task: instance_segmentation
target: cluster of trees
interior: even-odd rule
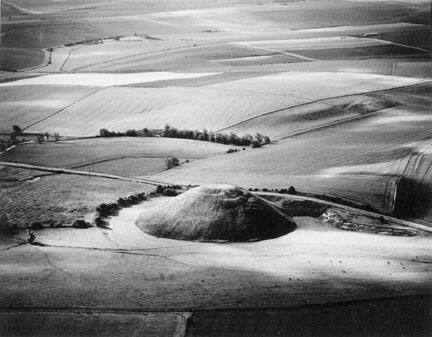
[[[95,221],[96,226],[105,228],[107,224],[106,222],[106,218],[113,215],[116,215],[118,211],[122,208],[127,207],[138,204],[140,202],[146,199],[146,195],[143,191],[143,193],[134,194],[128,197],[124,198],[120,198],[114,203],[105,204],[105,203],[100,204],[96,209],[97,215]]]
[[[111,216],[116,215],[120,209],[128,207],[139,204],[141,202],[157,195],[172,196],[178,195],[177,190],[183,188],[179,185],[172,185],[166,186],[158,185],[155,191],[150,193],[148,196],[144,192],[131,195],[128,197],[123,198],[119,198],[116,202],[107,204],[103,203],[96,207],[97,215],[95,219],[95,223],[97,227],[106,228],[107,224],[106,219]]]
[[[260,192],[258,191],[266,192],[273,192],[281,194],[289,194],[293,195],[297,194],[297,192],[294,186],[290,186],[288,189],[284,188],[280,189],[272,189],[264,188],[261,190],[257,188],[249,188],[249,192],[250,191]]]
[[[165,162],[166,166],[167,169],[171,169],[175,167],[180,165],[180,162],[178,158],[174,157],[169,157],[171,158],[167,158]]]
[[[236,148],[233,149],[231,148],[227,150],[226,153],[233,153],[238,152],[241,150]],[[245,150],[244,146],[243,149],[244,150]]]
[[[100,129],[99,136],[102,137],[119,137],[123,136],[136,137],[162,137],[173,138],[192,139],[196,140],[207,141],[224,144],[228,144],[240,146],[244,146],[259,147],[266,144],[269,144],[271,141],[270,137],[257,133],[254,135],[248,134],[241,136],[239,136],[233,133],[228,134],[211,132],[205,129],[201,131],[197,130],[182,130],[172,127],[167,124],[164,129],[150,129],[146,128],[139,130],[130,129],[125,132],[116,132],[105,129]]]
[[[22,136],[24,136],[23,130],[17,125],[12,126],[12,131],[7,139],[0,139],[0,151],[3,151],[8,148],[14,145],[19,145],[17,144],[25,142],[28,140]],[[27,134],[27,136],[35,137],[35,139],[38,143],[42,143],[51,139],[52,139],[56,142],[60,140],[60,136],[57,132],[52,135],[47,132],[41,134]]]
[[[45,132],[45,133],[37,135],[36,140],[40,144],[45,142],[46,141],[50,141],[51,137],[49,133],[47,132]],[[60,140],[60,136],[59,133],[55,133],[52,135],[52,139],[56,142]]]
[[[19,138],[19,136],[22,136],[22,131],[20,127],[16,125],[15,124],[12,128],[12,132],[11,133],[7,139],[0,139],[0,151],[3,151],[10,147],[14,145],[18,145],[19,143],[24,142],[27,140],[23,137]]]

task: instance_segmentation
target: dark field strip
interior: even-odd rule
[[[430,336],[432,332],[432,295],[423,295],[355,301],[343,303],[307,306],[287,309],[249,310],[224,310],[195,312],[189,320],[188,325],[187,336],[207,336],[211,337],[222,336],[294,336],[298,337],[349,336],[379,336],[383,337],[412,336]]]
[[[407,56],[412,57],[416,56],[421,57],[426,57],[430,55],[430,53],[424,52],[414,49],[391,44],[387,45],[365,47],[353,48],[341,48],[301,50],[291,51],[297,54],[310,58],[322,60],[333,60],[356,59],[382,58],[395,57],[405,57]]]
[[[100,336],[104,335],[131,336],[136,332],[144,336],[205,336],[213,337],[222,336],[263,336],[267,337],[274,336],[318,337],[331,336],[372,336],[391,337],[406,336],[427,337],[432,331],[431,315],[432,307],[432,294],[407,296],[362,300],[278,309],[256,309],[250,308],[231,310],[200,310],[189,313],[162,311],[147,312],[135,309],[95,308],[22,308],[0,310],[0,334],[8,336],[23,336],[31,332],[31,336],[44,336],[48,333],[56,332],[56,336],[70,336],[72,331],[78,335],[87,335]],[[27,324],[16,324],[23,321]]]

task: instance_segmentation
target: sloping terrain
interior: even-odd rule
[[[207,241],[221,241],[236,242],[270,239],[284,235],[295,229],[295,223],[269,203],[263,199],[235,186],[225,185],[205,185],[190,190],[172,199],[141,213],[136,222],[137,226],[146,233],[159,237],[184,240]]]
[[[96,93],[60,112],[32,126],[27,132],[58,132],[63,135],[74,136],[96,136],[101,128],[118,131],[124,131],[131,128],[163,128],[167,123],[178,128],[218,130],[252,117],[274,111],[311,103],[325,99],[388,89],[399,86],[410,85],[423,82],[421,80],[408,78],[346,73],[285,73],[255,77],[197,88],[107,88]],[[90,109],[93,114],[87,114]]]

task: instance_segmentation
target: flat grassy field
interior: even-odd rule
[[[164,159],[175,156],[180,158],[199,159],[225,154],[230,147],[226,145],[200,141],[181,139],[150,137],[120,137],[118,138],[97,138],[69,141],[62,141],[57,143],[51,142],[42,144],[32,143],[18,146],[0,156],[1,161],[7,161],[31,164],[34,165],[54,167],[85,167],[90,164],[92,170],[97,171],[95,167],[101,167],[105,166],[109,168],[114,160],[126,159],[131,160],[137,159],[138,160],[134,165],[137,171],[148,157],[150,167],[154,166],[154,159]],[[125,170],[132,169],[125,164],[124,166]],[[146,169],[144,164],[142,170]]]

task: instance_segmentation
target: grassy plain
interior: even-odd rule
[[[33,143],[21,145],[3,154],[1,158],[3,161],[18,162],[29,164],[42,166],[65,167],[71,168],[112,161],[117,159],[140,158],[161,158],[163,159],[174,156],[182,158],[199,159],[225,154],[229,146],[208,142],[180,139],[152,137],[121,137],[119,138],[95,138],[57,142],[57,143],[52,142],[41,144]]]

